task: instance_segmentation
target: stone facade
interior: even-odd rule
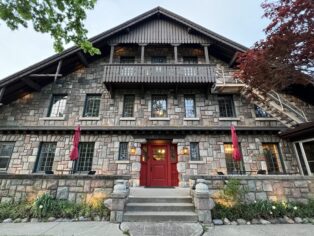
[[[38,196],[47,193],[59,199],[68,200],[80,203],[87,203],[96,200],[101,200],[109,197],[113,189],[115,179],[128,178],[127,176],[103,176],[99,175],[95,176],[69,175],[63,175],[61,176],[53,175],[0,175],[0,203],[13,202],[18,202],[26,200],[33,200]]]
[[[191,176],[190,183],[191,188],[196,185],[196,179],[206,179],[202,182],[206,184],[211,192],[211,197],[218,200],[219,196],[218,192],[224,188],[225,182],[229,179],[238,179],[243,187],[246,188],[245,201],[249,202],[253,202],[259,200],[282,201],[307,203],[309,199],[314,199],[314,177],[298,176]]]

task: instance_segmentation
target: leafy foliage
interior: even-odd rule
[[[83,23],[86,18],[86,10],[92,10],[97,0],[31,0],[27,1],[17,0],[0,0],[0,19],[4,21],[11,30],[15,30],[21,27],[27,27],[31,22],[35,31],[43,33],[49,33],[54,40],[54,48],[57,52],[61,52],[64,48],[64,45],[73,42],[73,43],[92,55],[96,54],[100,54],[100,50],[93,47],[92,43],[87,40],[87,31]]]
[[[238,55],[239,71],[235,76],[253,88],[258,88],[262,91],[266,92],[272,89],[277,90],[281,90],[292,84],[309,84],[314,75],[314,8],[314,4],[313,0],[277,0],[275,1],[265,0],[261,7],[265,10],[264,16],[272,21],[265,30],[266,35],[266,39],[256,43],[254,47],[246,52]]]
[[[79,204],[72,202],[64,200],[58,200],[47,194],[43,194],[43,195],[39,197],[32,203],[27,202],[10,204],[0,204],[0,221],[9,218],[15,219],[18,218],[29,218],[34,217],[42,219],[46,219],[50,217],[61,218],[76,218],[80,216],[88,217],[92,219],[96,216],[108,218],[109,214],[109,210],[104,206],[103,201],[96,204]]]
[[[243,200],[244,196],[247,191],[248,190],[244,189],[239,180],[235,179],[229,179],[221,192],[220,196],[225,200],[230,201],[234,202],[232,203],[237,203]]]
[[[314,217],[314,200],[310,200],[308,204],[296,203],[279,202],[261,201],[249,204],[237,204],[231,207],[226,206],[221,204],[216,204],[215,208],[212,210],[213,218],[221,218],[219,219],[227,218],[230,220],[235,220],[241,218],[246,220],[259,219],[263,218],[267,220],[268,219],[277,218],[285,216],[291,217],[291,218],[295,217],[299,217],[303,218],[310,217],[308,218]]]

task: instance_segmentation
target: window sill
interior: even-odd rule
[[[82,121],[99,121],[100,119],[100,117],[79,117],[79,120]]]
[[[128,164],[131,162],[128,160],[118,160],[114,162],[117,164]]]
[[[118,120],[123,121],[134,121],[137,119],[134,117],[122,117]]]
[[[194,117],[196,118],[185,118],[182,120],[187,121],[198,121],[201,119],[198,117]]]
[[[220,121],[240,121],[240,118],[234,117],[222,117],[218,118]]]
[[[149,117],[149,120],[154,121],[170,121],[170,118],[168,117]]]
[[[255,120],[258,121],[276,121],[276,119],[274,118],[266,118],[258,117],[260,118],[256,117]]]
[[[194,164],[204,164],[207,163],[203,160],[199,160],[197,161],[195,160],[196,161],[191,160],[187,163]]]
[[[43,117],[38,119],[40,120],[55,121],[61,121],[65,120],[65,117]]]

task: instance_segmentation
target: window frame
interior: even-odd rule
[[[12,148],[10,152],[11,152],[9,156],[7,156],[1,155],[1,152],[0,155],[0,159],[7,159],[7,163],[5,168],[0,168],[0,172],[4,172],[7,171],[8,168],[11,160],[12,155],[14,150],[15,144],[15,142],[12,142],[8,141],[10,142],[5,141],[1,141],[0,144],[0,146],[8,145],[12,145],[12,147],[10,148]]]
[[[92,117],[98,117],[100,116],[100,112],[101,98],[101,94],[86,94],[84,105],[83,113],[83,117],[87,117],[85,118]],[[88,98],[92,98],[90,97],[95,97],[99,98],[98,112],[97,116],[91,115],[92,116],[88,116],[86,115],[87,111],[88,103]]]
[[[187,94],[185,95],[184,96],[184,104],[185,114],[185,118],[195,118],[197,117],[196,110],[196,102],[195,95],[193,94]],[[187,113],[186,99],[188,98],[192,98],[193,100],[193,116],[188,116]]]
[[[66,110],[67,101],[68,99],[68,95],[66,94],[53,94],[51,97],[48,111],[47,116],[47,117],[56,118],[65,117],[64,111]],[[54,98],[56,98],[57,97],[65,97],[65,102],[63,110],[63,116],[53,116],[51,115],[53,108],[54,102]],[[60,112],[58,107],[58,113]]]
[[[254,104],[254,109],[255,117],[258,118],[272,118],[270,114],[269,114],[260,107]]]
[[[135,101],[135,95],[133,94],[125,94],[123,98],[123,104],[122,117],[134,117],[134,113]],[[128,116],[125,114],[126,110],[126,101],[130,101],[127,99],[126,98],[128,97],[130,98],[131,96],[133,100],[132,105],[132,115],[130,116]]]
[[[168,116],[168,96],[163,94],[153,94],[151,97],[151,117],[156,118],[167,118]],[[155,97],[163,97],[166,103],[164,104],[166,104],[165,111],[165,115],[161,116],[156,116],[154,113],[153,104],[155,103],[153,102]],[[162,100],[161,98],[160,100]]]
[[[37,155],[36,161],[33,172],[36,173],[44,173],[46,171],[52,171],[55,155],[56,152],[57,142],[41,142],[39,148]],[[50,167],[51,168],[46,169],[46,165],[48,161],[46,160],[50,157],[47,156],[52,153],[45,153],[48,154],[44,157],[41,155],[45,144],[46,145],[53,145],[51,144],[55,145],[52,159],[52,163]],[[44,170],[40,170],[42,166],[42,159],[44,159],[45,157],[45,161]]]
[[[281,170],[284,175],[286,172],[286,171],[282,155],[279,144],[279,142],[262,142],[263,155],[265,156],[265,160],[267,168],[268,174],[276,173],[280,173]],[[272,171],[270,173],[269,168],[269,167],[268,163],[267,158],[265,155],[264,150],[264,145],[275,145],[278,154],[278,158],[276,157],[278,168],[278,170]],[[274,154],[272,153],[271,153],[272,155]]]
[[[242,152],[241,144],[239,141],[238,144],[242,158],[241,159],[239,162],[238,170],[237,168],[235,173],[234,170],[230,170],[228,163],[231,163],[230,160],[231,158],[232,163],[232,167],[235,169],[237,166],[237,161],[234,160],[231,152],[231,156],[229,158],[229,153],[226,153],[226,150],[225,145],[231,145],[231,148],[233,148],[232,143],[230,142],[224,142],[223,145],[225,158],[226,164],[227,174],[234,174],[239,173],[241,174],[246,173],[245,167],[244,164],[244,160]]]
[[[235,118],[236,116],[236,112],[234,102],[233,96],[231,95],[219,95],[217,98],[218,101],[219,117],[224,118]],[[230,117],[227,111],[229,110],[227,106],[226,108],[226,101],[231,103],[229,104],[232,112],[231,116]],[[222,115],[221,105],[220,102],[223,101],[224,103],[224,111],[227,113],[224,115]]]
[[[129,156],[128,149],[129,143],[127,142],[120,142],[119,145],[118,160],[119,161],[125,161],[129,160]],[[124,158],[121,158],[124,151],[126,155]],[[123,149],[125,148],[125,150],[121,150]]]
[[[200,151],[199,146],[199,142],[190,142],[190,161],[201,161]],[[192,159],[192,156],[195,156],[193,155],[192,154],[192,147],[194,144],[196,148],[197,146],[197,159]]]
[[[79,156],[77,161],[75,161],[74,172],[77,173],[87,173],[92,170],[94,158],[95,152],[95,142],[80,142],[79,145]],[[92,147],[92,156],[88,158],[90,158],[91,159],[89,168],[87,169],[80,170],[78,169],[80,166],[82,160],[83,160],[81,156],[82,156],[81,149],[82,151],[82,145],[91,145]],[[86,167],[86,152],[84,158],[84,163],[83,167]]]

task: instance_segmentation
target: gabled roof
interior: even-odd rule
[[[62,65],[60,71],[57,73],[63,76],[72,72],[82,65],[86,66],[90,63],[100,58],[102,56],[91,56],[83,53],[81,49],[75,46],[39,62],[1,80],[0,81],[0,103],[8,103],[30,92],[38,90],[42,87],[53,81],[60,61],[62,60]],[[224,58],[231,61],[236,51],[242,52],[247,50],[247,48],[237,43],[211,31],[180,16],[161,7],[157,7],[121,24],[90,39],[94,46],[100,48],[102,54],[108,53],[108,40],[126,31],[130,31],[139,24],[154,17],[164,17],[172,20],[203,36],[208,37],[213,44],[210,52],[213,53],[220,51],[224,51]],[[41,76],[44,74],[48,76]]]

